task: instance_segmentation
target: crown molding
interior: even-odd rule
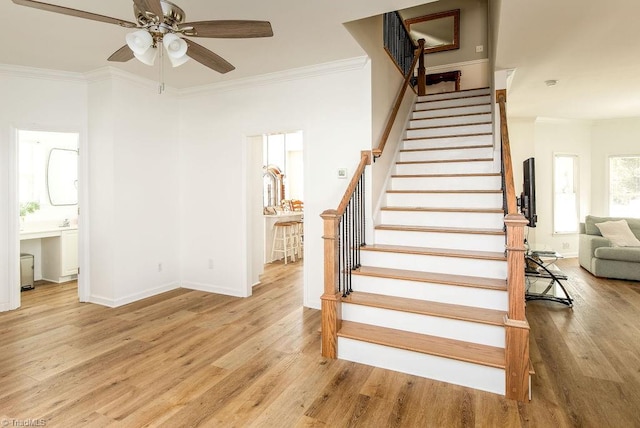
[[[15,77],[37,79],[73,82],[80,82],[84,83],[85,81],[84,75],[81,73],[39,68],[7,64],[0,64],[0,75]]]
[[[153,88],[156,92],[158,88],[158,82],[150,79],[144,78],[132,73],[110,66],[107,66],[88,72],[83,75],[88,83],[95,83],[110,80],[116,78],[148,88]],[[177,91],[175,88],[165,85],[165,93],[173,95],[176,95]]]
[[[335,73],[357,70],[364,68],[369,61],[367,55],[353,58],[297,68],[245,78],[187,88],[178,90],[178,94],[185,96],[196,95],[200,95],[204,92],[208,93],[232,91],[239,88],[243,88],[267,85],[295,80],[310,78]]]

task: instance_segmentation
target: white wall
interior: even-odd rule
[[[382,45],[381,41],[383,37],[383,21],[382,16],[375,16],[345,24],[346,27],[370,58],[371,64],[371,122],[373,139],[370,143],[370,149],[377,148],[390,115],[393,109],[397,95],[404,81],[402,74]],[[385,185],[394,162],[396,153],[400,146],[404,133],[404,129],[416,95],[412,89],[408,88],[394,124],[386,143],[383,154],[372,166],[372,205],[377,208],[384,204]]]
[[[117,71],[109,69],[90,75],[89,96],[90,117],[89,124],[91,247],[91,301],[110,306],[117,306],[171,289],[179,287],[180,276],[178,250],[179,244],[178,200],[179,196],[179,142],[178,135],[179,113],[177,98],[169,92],[158,95],[155,83],[140,80]]]
[[[608,216],[608,157],[614,155],[640,155],[640,118],[635,118],[626,118],[594,121],[592,131],[592,167],[591,181],[592,195],[591,214],[601,216]],[[640,218],[640,213],[636,216]]]
[[[336,178],[338,168],[347,168],[350,177],[360,160],[360,150],[371,149],[370,65],[364,58],[293,70],[285,74],[269,75],[222,85],[189,91],[180,101],[181,116],[180,129],[181,151],[180,158],[181,194],[180,209],[181,239],[180,248],[183,286],[245,297],[250,293],[251,281],[247,274],[250,237],[246,237],[248,211],[246,189],[247,137],[264,133],[303,130],[304,140],[305,248],[304,275],[305,289],[304,306],[319,308],[323,285],[323,248],[321,214],[324,210],[336,208],[349,181]],[[210,258],[214,268],[208,269]]]
[[[2,98],[0,105],[0,199],[5,202],[0,205],[0,311],[16,307],[10,304],[10,295],[19,296],[18,286],[13,287],[9,280],[9,271],[18,269],[19,260],[16,253],[20,250],[18,243],[10,241],[9,230],[18,224],[17,204],[9,199],[11,174],[16,174],[15,152],[17,144],[15,130],[20,129],[79,132],[82,139],[86,133],[87,119],[87,87],[81,75],[9,66],[0,66],[0,91]]]
[[[528,240],[532,249],[553,249],[567,256],[576,256],[578,249],[578,234],[553,234],[553,154],[576,154],[579,160],[580,221],[591,211],[591,177],[592,173],[591,158],[591,122],[540,118],[536,119],[518,118],[509,118],[508,121],[514,171],[514,177],[517,196],[522,191],[523,171],[521,162],[530,157],[535,157],[536,175],[536,193],[538,222],[536,228],[529,228]]]

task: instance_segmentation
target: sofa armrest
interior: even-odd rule
[[[592,272],[592,260],[595,256],[595,251],[597,248],[610,246],[609,240],[601,236],[583,234],[579,234],[579,264],[584,268]]]

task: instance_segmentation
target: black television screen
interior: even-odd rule
[[[535,182],[535,158],[528,158],[523,163],[523,175],[524,179],[523,186],[523,191],[521,195],[521,211],[525,218],[529,221],[528,226],[531,227],[536,227],[537,220],[536,207]]]

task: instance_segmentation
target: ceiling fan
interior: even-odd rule
[[[163,45],[174,68],[187,61],[188,57],[220,73],[226,73],[235,69],[234,66],[218,55],[204,47],[184,37],[229,38],[243,38],[272,37],[273,33],[270,22],[250,20],[220,20],[189,22],[185,23],[185,13],[181,8],[167,0],[133,0],[133,6],[136,23],[80,10],[32,0],[11,0],[16,4],[56,13],[113,24],[137,30],[125,36],[128,43],[113,53],[107,60],[117,62],[126,62],[135,57],[145,64],[153,65],[155,58]]]

